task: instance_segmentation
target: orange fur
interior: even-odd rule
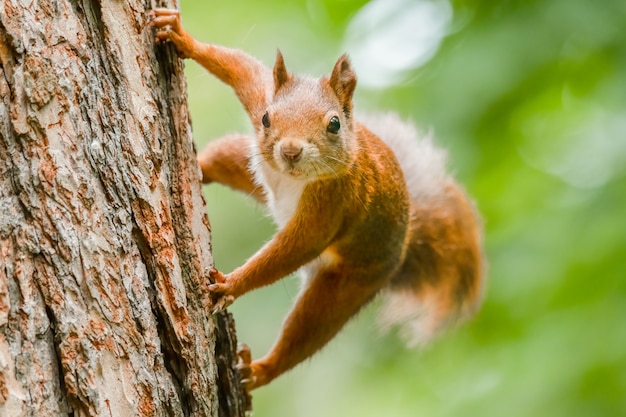
[[[382,292],[390,299],[384,313],[385,322],[403,324],[410,342],[415,343],[475,309],[479,300],[483,274],[482,265],[480,226],[473,206],[459,186],[443,172],[443,162],[430,168],[428,161],[444,161],[438,152],[425,141],[418,147],[410,126],[390,117],[377,124],[385,141],[352,117],[352,97],[356,84],[356,76],[346,56],[340,57],[330,76],[319,79],[295,76],[287,71],[282,55],[278,53],[273,70],[241,51],[197,42],[183,29],[177,11],[158,9],[153,12],[152,24],[157,27],[157,40],[170,40],[184,57],[192,58],[234,89],[255,127],[256,138],[243,135],[230,136],[209,144],[198,156],[204,182],[220,182],[251,195],[266,205],[280,227],[275,236],[243,265],[227,275],[215,274],[216,282],[208,287],[216,296],[215,311],[224,308],[236,298],[252,290],[272,283],[300,269],[304,277],[302,288],[274,346],[265,357],[244,365],[247,387],[251,389],[264,385],[310,356],[330,341],[349,319],[378,294]],[[413,166],[423,159],[422,168]]]

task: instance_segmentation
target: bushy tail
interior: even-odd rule
[[[403,122],[394,114],[369,115],[362,119],[365,125],[387,143],[396,155],[405,175],[411,199],[411,206],[408,249],[405,260],[388,287],[383,293],[384,303],[380,320],[384,328],[399,326],[401,334],[411,346],[423,344],[446,327],[471,314],[479,305],[482,293],[484,265],[481,249],[482,241],[480,219],[472,203],[461,188],[445,171],[446,155],[445,151],[435,146],[429,136],[420,138],[415,127],[411,124]]]

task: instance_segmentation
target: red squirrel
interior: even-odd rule
[[[178,10],[156,9],[150,13],[151,25],[156,27],[156,41],[171,41],[181,57],[195,60],[216,77],[233,88],[255,127],[256,137],[242,134],[230,135],[210,143],[197,155],[204,183],[218,182],[248,194],[267,206],[279,229],[272,239],[240,267],[225,275],[214,270],[215,282],[207,287],[215,298],[214,312],[220,311],[249,291],[275,282],[299,270],[302,276],[301,290],[275,344],[266,356],[250,362],[248,351],[242,354],[243,383],[248,390],[263,386],[317,352],[335,336],[349,319],[379,294],[386,298],[382,319],[389,324],[400,324],[410,344],[420,343],[447,326],[475,311],[480,301],[483,273],[481,226],[478,215],[462,188],[445,171],[445,154],[428,139],[418,139],[415,128],[393,115],[365,117],[363,124],[354,118],[352,98],[358,80],[347,56],[339,57],[329,77],[315,78],[294,75],[288,71],[279,51],[272,70],[243,51],[199,42],[183,29]]]

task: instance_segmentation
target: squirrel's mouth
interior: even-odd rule
[[[297,178],[301,178],[301,177],[305,176],[305,171],[299,166],[288,166],[285,168],[285,172],[292,177]]]
[[[290,177],[300,179],[306,177],[310,172],[309,165],[306,160],[300,159],[295,161],[286,159],[281,157],[282,158],[275,158],[275,163],[283,173],[289,175]]]

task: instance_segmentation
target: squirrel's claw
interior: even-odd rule
[[[148,21],[147,24],[154,27],[168,31],[167,30],[171,29],[177,32],[180,30],[180,14],[178,10],[161,8],[156,8],[147,12]]]
[[[217,283],[213,284],[210,284],[207,289],[211,292],[215,294],[223,294],[227,292],[228,288],[227,284],[224,284]]]
[[[213,307],[211,312],[212,314],[216,314],[223,311],[234,302],[234,296],[230,295],[223,295],[225,296],[221,296],[214,302]]]
[[[240,382],[246,393],[249,397],[249,393],[256,385],[256,381],[257,379],[251,366],[251,353],[249,348],[245,343],[239,346],[237,353],[239,359],[236,368],[239,374],[240,378]]]
[[[214,268],[210,272],[210,276],[216,282],[207,286],[208,290],[215,296],[211,314],[215,314],[223,311],[234,302],[235,298],[233,295],[228,294],[230,287],[225,276],[221,272]]]
[[[177,51],[182,58],[188,57],[194,49],[193,40],[189,34],[184,30],[181,23],[180,12],[174,9],[158,8],[150,10],[147,14],[148,18],[147,25],[156,28],[155,38],[157,42],[170,41],[176,46]]]
[[[215,268],[212,268],[209,272],[210,277],[217,283],[224,283],[226,282],[226,278],[223,273]]]

